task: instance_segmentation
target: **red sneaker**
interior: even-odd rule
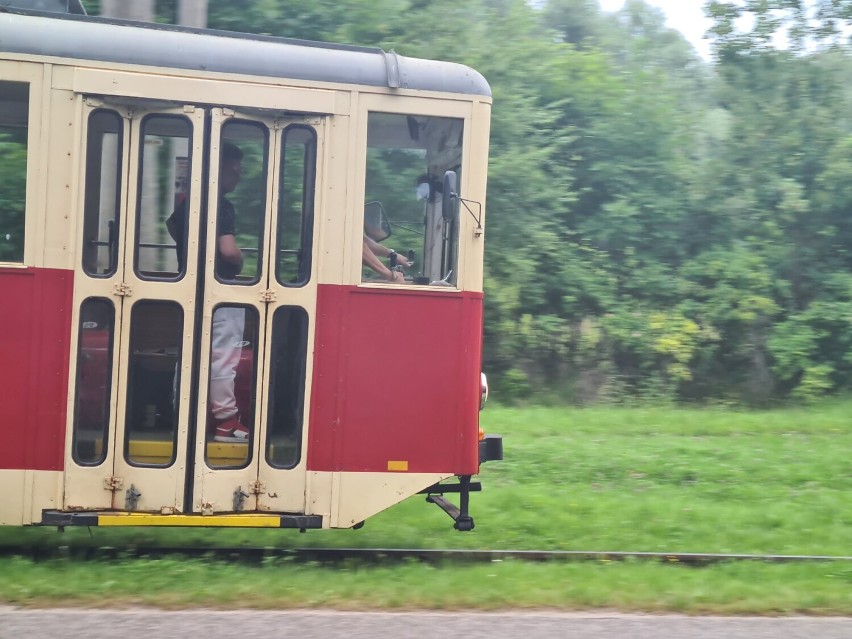
[[[248,443],[250,434],[248,428],[241,423],[238,414],[233,417],[225,420],[216,425],[214,441],[221,442],[229,442]]]

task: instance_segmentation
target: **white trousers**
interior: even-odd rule
[[[229,419],[237,414],[238,410],[234,394],[236,371],[241,356],[244,336],[245,308],[225,306],[215,310],[212,322],[212,341],[210,365],[209,402],[212,415],[217,420]]]

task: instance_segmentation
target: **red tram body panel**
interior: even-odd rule
[[[0,296],[4,301],[0,313],[0,386],[3,390],[3,418],[0,422],[0,468],[12,469],[60,471],[64,468],[66,420],[73,272],[56,269],[33,268],[17,269],[0,267]]]
[[[324,286],[319,289],[310,435],[308,454],[308,469],[323,471],[385,472],[390,462],[400,461],[412,472],[470,475],[478,472],[478,430],[459,430],[457,425],[477,423],[481,352],[482,294],[466,294],[460,297],[428,292],[406,292],[402,295],[374,289]],[[390,423],[384,417],[389,414],[395,417]]]

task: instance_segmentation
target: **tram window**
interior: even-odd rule
[[[208,391],[208,412],[206,442],[206,459],[208,466],[216,468],[241,468],[246,466],[251,458],[251,441],[254,434],[255,416],[256,373],[258,350],[258,313],[255,308],[235,305],[219,305],[213,311]]]
[[[240,120],[230,120],[222,126],[221,137],[219,185],[220,193],[217,218],[217,237],[234,233],[236,244],[242,254],[242,267],[235,272],[219,259],[216,264],[216,277],[222,282],[240,284],[254,284],[261,277],[262,245],[266,207],[267,179],[268,129],[260,123]],[[229,154],[237,154],[238,162],[229,161]]]
[[[280,164],[281,172],[279,188],[278,215],[277,279],[283,286],[301,286],[308,282],[311,272],[314,213],[314,196],[316,173],[316,135],[313,129],[302,126],[291,126],[284,130]]]
[[[161,115],[149,115],[142,119],[142,147],[140,153],[138,182],[135,259],[134,266],[137,275],[143,279],[178,279],[186,273],[187,239],[184,235],[176,241],[170,234],[165,222],[173,212],[183,210],[188,205],[191,172],[192,126],[189,120],[183,116]]]
[[[108,276],[115,273],[118,260],[120,186],[122,171],[122,119],[117,112],[106,110],[96,110],[90,114],[88,121],[85,186],[83,247],[82,254],[84,271],[91,276]]]
[[[29,97],[29,84],[18,82],[0,81],[0,176],[0,200],[3,204],[0,208],[0,262],[23,262],[24,253],[25,211],[27,167],[27,148]]]
[[[81,304],[77,357],[72,456],[77,464],[85,466],[98,465],[104,461],[107,451],[107,440],[110,415],[112,357],[115,310],[111,300],[90,297]]]
[[[266,457],[269,465],[278,468],[293,468],[299,463],[301,454],[307,347],[308,319],[306,311],[299,307],[279,307],[273,315],[269,391],[269,409],[267,425]]]
[[[443,219],[441,202],[442,177],[447,170],[459,172],[462,158],[463,123],[461,119],[427,116],[417,116],[374,112],[369,114],[365,201],[370,204],[365,207],[363,277],[364,281],[389,280],[389,254],[393,251],[402,258],[401,263],[412,262],[404,270],[405,280],[417,284],[456,285],[458,259],[458,218]],[[380,262],[374,265],[373,255]]]
[[[163,467],[170,466],[175,459],[179,402],[181,351],[183,336],[183,308],[175,302],[145,300],[133,304],[130,323],[130,348],[124,448],[126,460],[132,465]]]

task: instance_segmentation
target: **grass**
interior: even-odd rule
[[[534,564],[512,561],[462,566],[437,566],[409,563],[394,567],[347,565],[332,568],[274,560],[257,567],[169,558],[161,560],[129,560],[94,564],[54,560],[37,563],[23,559],[0,559],[0,600],[17,605],[115,607],[147,605],[175,609],[192,607],[290,609],[323,607],[344,610],[409,610],[602,609],[629,611],[731,614],[848,614],[852,609],[852,567],[835,564],[808,565],[724,564],[700,569],[633,562],[619,563],[564,563]]]
[[[596,408],[592,409],[488,408],[482,418],[487,431],[503,433],[506,460],[483,466],[483,492],[472,496],[472,510],[478,527],[470,534],[452,531],[450,518],[418,496],[372,519],[359,531],[313,531],[303,535],[289,531],[161,530],[69,530],[61,536],[53,529],[0,529],[0,543],[95,545],[177,544],[370,547],[424,547],[852,555],[852,402],[839,402],[806,408],[761,412],[722,410]],[[37,562],[17,558],[0,560],[0,601],[40,605],[63,601],[82,605],[139,603],[176,606],[214,605],[218,606],[374,608],[602,608],[676,612],[852,614],[852,563],[773,565],[760,563],[724,564],[700,569],[640,562],[613,563],[527,564],[520,562],[435,567],[426,565],[321,567],[277,560],[256,567],[174,559],[88,563],[65,560]]]

